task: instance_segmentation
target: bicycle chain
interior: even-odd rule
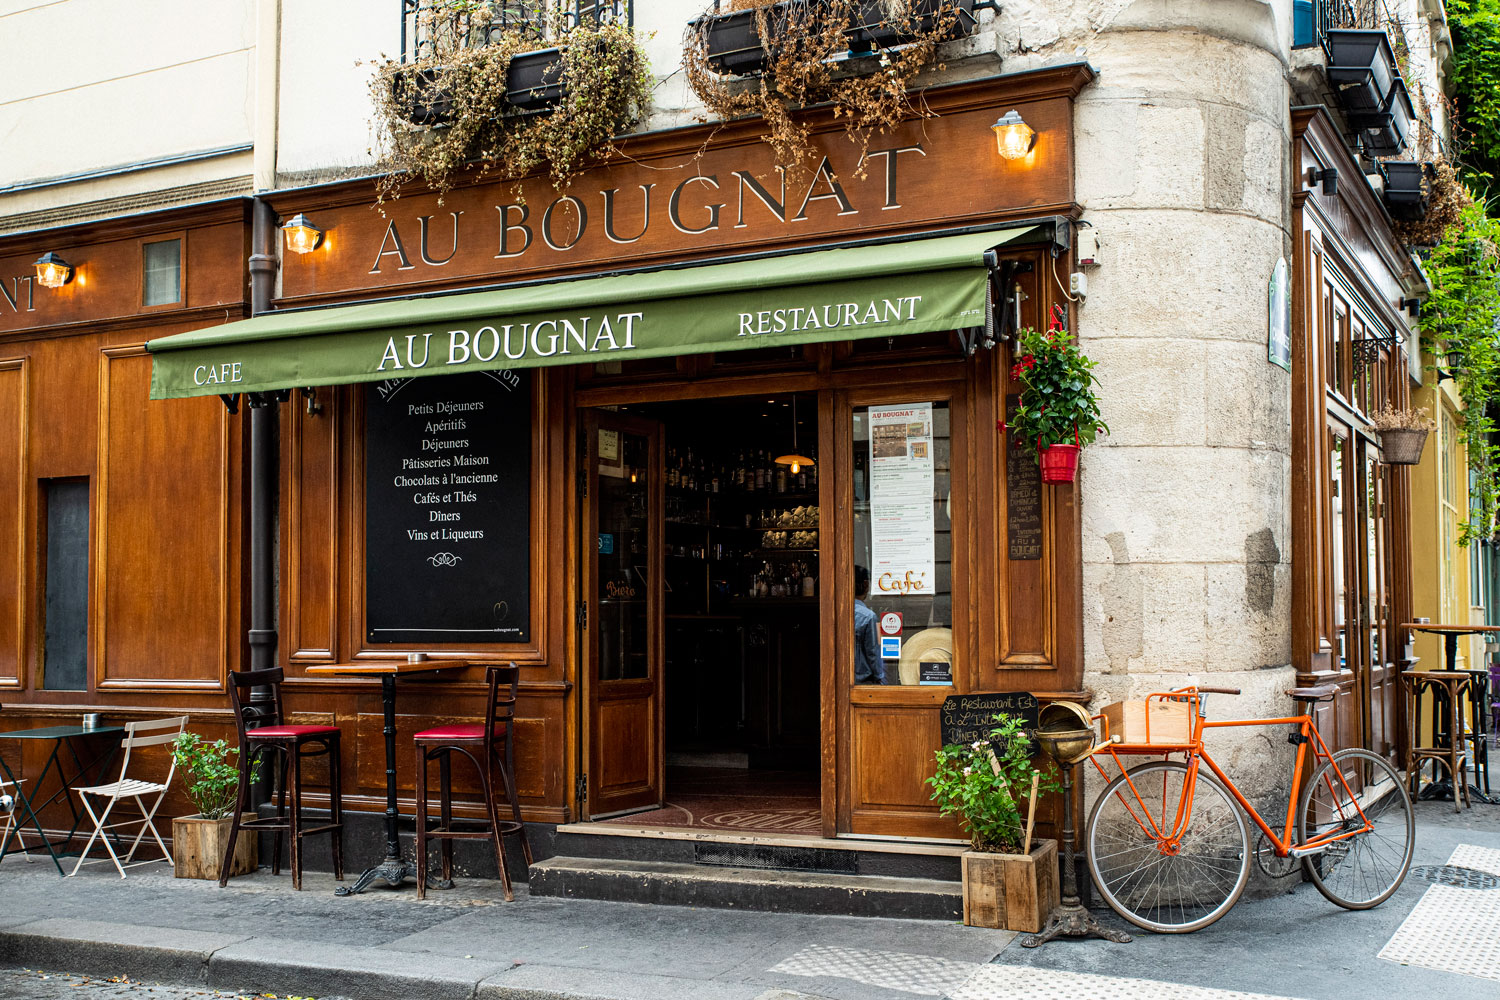
[[[1300,868],[1299,859],[1277,856],[1263,831],[1258,831],[1254,852],[1257,864],[1266,875],[1275,879],[1286,878],[1296,873]]]

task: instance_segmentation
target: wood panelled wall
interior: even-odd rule
[[[1407,327],[1400,312],[1410,265],[1367,184],[1340,185],[1335,196],[1307,186],[1293,196],[1294,253],[1292,374],[1293,454],[1293,660],[1300,684],[1335,684],[1340,691],[1334,701],[1313,706],[1322,737],[1333,747],[1362,746],[1392,756],[1404,741],[1398,625],[1411,616],[1410,486],[1407,468],[1379,463],[1379,442],[1368,415],[1383,405],[1406,407],[1411,395],[1405,346],[1381,348],[1378,360],[1364,365],[1356,360],[1355,341],[1393,331],[1404,337]],[[1339,135],[1321,108],[1294,111],[1294,178],[1331,167],[1346,175],[1358,175]],[[1377,498],[1376,571],[1371,578],[1366,549],[1369,539],[1355,531],[1369,498]],[[1331,450],[1336,441],[1342,445],[1342,467],[1335,470]],[[1379,599],[1365,599],[1373,588]]]
[[[0,704],[0,728],[10,730],[77,722],[84,712],[100,711],[112,724],[187,712],[193,729],[210,738],[234,736],[227,709],[226,670],[243,662],[247,617],[243,599],[244,422],[215,398],[167,402],[149,401],[151,363],[143,344],[150,339],[240,318],[245,314],[247,213],[237,200],[154,217],[138,217],[50,232],[46,247],[19,236],[0,239],[0,278],[12,296],[0,301]],[[62,691],[45,686],[45,491],[54,478],[88,483],[88,632],[84,689]],[[182,296],[176,304],[142,308],[142,245],[171,237],[183,240]],[[77,266],[75,280],[59,290],[34,287],[24,278],[33,260],[51,249]],[[52,745],[0,741],[0,753],[34,779]],[[67,829],[67,810],[59,802],[43,817],[49,827]],[[173,815],[192,811],[178,790],[162,808]]]

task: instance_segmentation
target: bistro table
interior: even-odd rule
[[[1400,630],[1441,635],[1444,642],[1444,668],[1449,671],[1457,671],[1457,645],[1460,636],[1500,632],[1500,625],[1453,625],[1424,622],[1410,622],[1401,624]],[[1435,740],[1440,731],[1450,731],[1456,746],[1470,739],[1464,732],[1459,704],[1453,700],[1446,707],[1440,699],[1434,698],[1433,717]],[[1475,681],[1464,690],[1474,706],[1475,732],[1482,743],[1483,707],[1477,702],[1481,688],[1488,688],[1486,671],[1458,671],[1467,674]],[[1452,786],[1451,779],[1439,779],[1435,773],[1434,779],[1421,796],[1430,799],[1453,797],[1456,807],[1459,796]],[[1478,758],[1483,758],[1486,786],[1488,782],[1488,760],[1487,747],[1476,747],[1477,755],[1470,756],[1476,767],[1475,780],[1469,787],[1470,797],[1476,797],[1488,805],[1492,799],[1478,788]],[[1413,712],[1412,725],[1417,721]],[[1485,674],[1481,682],[1478,674]],[[1447,717],[1451,710],[1451,722]]]
[[[52,741],[52,749],[29,794],[0,754],[0,770],[14,789],[12,793],[16,806],[22,807],[61,875],[65,874],[54,842],[47,837],[39,818],[39,812],[62,797],[74,819],[66,838],[56,843],[67,846],[83,820],[68,793],[74,784],[91,772],[100,773],[107,770],[119,750],[120,738],[126,729],[119,726],[97,726],[89,729],[79,725],[62,725],[26,730],[0,732],[0,739],[20,741]],[[85,763],[74,740],[95,736],[114,736],[107,747]],[[33,802],[33,797],[39,795],[48,775],[55,766],[60,787],[44,800]],[[18,817],[12,829],[0,844],[0,860],[9,852],[11,839],[19,840],[24,818]],[[60,753],[65,745],[72,760],[74,770],[71,776],[64,771],[64,760]]]
[[[353,886],[340,886],[335,891],[335,895],[346,896],[362,892],[381,877],[391,886],[400,886],[407,876],[416,877],[416,864],[402,859],[399,842],[396,773],[395,683],[397,677],[467,667],[467,661],[448,659],[409,659],[317,665],[306,667],[306,674],[313,676],[378,676],[381,681],[384,726],[386,773],[386,855],[380,864],[363,872]]]

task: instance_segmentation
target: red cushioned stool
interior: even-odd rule
[[[417,750],[415,792],[417,811],[416,820],[417,898],[425,898],[427,870],[427,839],[441,840],[441,888],[452,888],[452,842],[457,839],[492,839],[506,901],[514,900],[504,852],[504,836],[518,834],[527,867],[533,861],[522,819],[514,781],[513,726],[519,671],[513,662],[507,666],[491,666],[487,669],[488,695],[486,723],[446,725],[416,733],[413,737]],[[455,829],[452,813],[450,758],[453,752],[461,753],[475,765],[489,816],[488,820],[465,821],[471,828]],[[438,760],[440,767],[440,826],[428,829],[427,773],[429,761]],[[511,820],[502,821],[495,795],[495,776],[499,774],[511,812]]]
[[[280,873],[282,840],[284,831],[290,842],[290,858],[294,890],[301,890],[302,858],[302,837],[330,832],[335,879],[343,881],[340,743],[340,730],[337,726],[285,724],[281,694],[282,668],[230,673],[230,695],[239,737],[240,801],[234,813],[219,883],[222,888],[227,884],[239,830],[275,831],[272,859],[272,875]],[[328,756],[330,787],[330,823],[310,828],[303,826],[301,764],[306,757]],[[242,813],[249,810],[250,777],[255,761],[273,753],[279,760],[277,815],[241,822]],[[268,686],[273,694],[269,702],[249,702],[247,697],[250,687]],[[290,788],[291,808],[286,807]]]

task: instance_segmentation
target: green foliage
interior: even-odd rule
[[[239,798],[238,748],[231,747],[222,739],[209,743],[193,733],[183,731],[172,744],[173,759],[183,772],[188,795],[204,818],[216,820],[227,817],[236,806]],[[251,782],[258,780],[259,761],[251,773]]]
[[[1469,468],[1473,474],[1468,519],[1461,532],[1461,545],[1493,535],[1500,506],[1500,447],[1494,443],[1497,427],[1490,406],[1500,388],[1500,342],[1496,338],[1500,315],[1500,221],[1490,216],[1483,201],[1476,201],[1463,209],[1456,225],[1452,226],[1424,264],[1433,290],[1420,312],[1424,346],[1440,359],[1451,351],[1462,355],[1455,374],[1458,391],[1464,406],[1460,436],[1467,450]]]
[[[1028,448],[1035,446],[1037,451],[1054,444],[1088,444],[1094,441],[1098,432],[1108,432],[1093,388],[1097,381],[1092,369],[1096,366],[1068,338],[1067,331],[1056,325],[1043,333],[1029,328],[1019,331],[1021,357],[1013,367],[1011,376],[1022,384],[1019,405],[1008,425],[1009,433]]]
[[[1025,818],[1023,807],[1029,796],[1033,775],[1040,775],[1039,793],[1056,791],[1060,787],[1051,775],[1033,767],[1031,743],[1022,729],[1023,719],[1002,713],[994,715],[996,725],[987,738],[968,745],[950,745],[936,751],[937,773],[927,781],[933,788],[932,798],[945,816],[957,815],[968,832],[975,850],[1017,854],[1023,845]]]
[[[457,0],[452,30],[435,30],[433,49],[412,63],[382,63],[370,83],[376,123],[387,158],[387,171],[379,185],[380,201],[399,197],[401,185],[418,175],[441,197],[455,185],[459,173],[474,163],[477,177],[492,169],[508,180],[545,170],[556,189],[562,190],[594,160],[610,153],[614,137],[628,131],[643,116],[651,103],[652,81],[648,62],[633,30],[622,24],[597,24],[587,20],[565,31],[554,23],[550,36],[563,50],[560,68],[545,83],[564,82],[564,97],[556,107],[542,112],[519,110],[504,99],[512,58],[552,44],[539,38],[535,27],[496,29],[482,37],[468,32],[464,0]],[[425,114],[443,119],[435,124],[419,124]]]
[[[1466,138],[1461,157],[1466,180],[1485,190],[1493,184],[1500,161],[1500,0],[1447,0],[1446,7],[1455,45],[1448,81],[1453,93],[1460,133]]]

